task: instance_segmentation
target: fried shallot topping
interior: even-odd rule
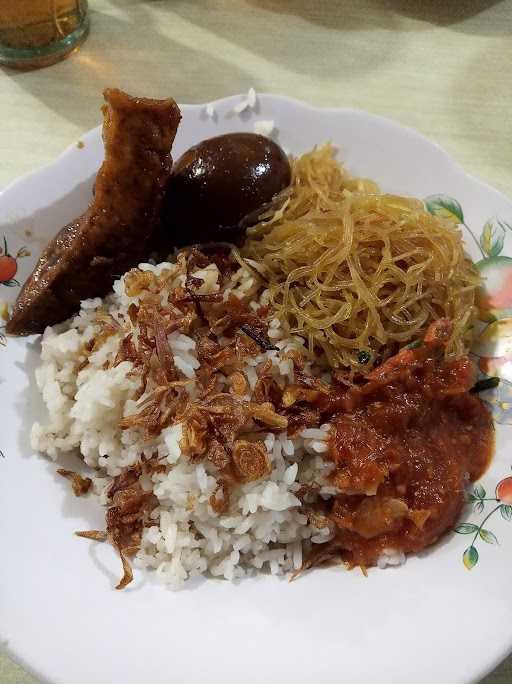
[[[285,389],[270,359],[255,366],[258,381],[252,386],[246,373],[247,362],[265,351],[276,349],[269,343],[264,309],[257,313],[250,310],[245,299],[237,297],[230,289],[230,276],[239,267],[224,247],[208,248],[207,253],[194,249],[179,253],[176,266],[158,273],[135,269],[125,276],[125,294],[137,300],[130,304],[124,320],[117,321],[101,310],[97,312],[97,325],[100,332],[90,343],[86,355],[97,349],[112,335],[117,333],[119,341],[111,368],[126,362],[132,364],[128,374],[141,382],[133,397],[137,404],[136,409],[121,419],[119,425],[122,430],[135,430],[143,440],[149,443],[171,425],[180,423],[182,431],[180,446],[183,455],[194,461],[205,460],[216,473],[217,489],[210,499],[212,510],[219,514],[227,511],[230,504],[230,492],[242,483],[258,480],[271,472],[270,456],[259,433],[286,429],[288,425],[287,407],[281,401]],[[140,547],[143,527],[151,522],[150,514],[158,504],[156,497],[141,485],[141,475],[164,471],[172,466],[154,459],[140,461],[115,477],[109,490],[105,532],[95,530],[77,533],[89,539],[108,540],[121,556],[124,574],[117,588],[124,588],[133,579],[129,559]],[[185,372],[180,355],[173,348],[173,341],[186,334],[186,344],[193,343],[199,364],[192,376]],[[296,429],[300,429],[300,410],[294,405],[291,411]],[[217,284],[212,287],[211,272],[216,273]],[[311,414],[304,422],[311,425]]]
[[[98,541],[109,541],[119,553],[123,568],[123,575],[116,588],[123,589],[133,580],[133,574],[128,559],[136,553],[140,547],[142,532],[151,512],[158,504],[158,498],[150,491],[146,491],[141,487],[140,478],[142,473],[151,469],[151,465],[142,462],[127,468],[118,476],[114,478],[107,493],[109,505],[106,514],[106,531],[82,531],[75,533],[79,536]]]
[[[83,477],[79,474],[73,471],[68,470],[64,469],[57,469],[57,473],[63,477],[70,480],[74,494],[78,497],[86,494],[89,490],[92,484],[92,480],[87,477]]]
[[[250,482],[259,479],[271,473],[271,466],[268,454],[265,445],[261,442],[251,442],[244,440],[236,440],[233,446],[232,455],[234,464],[240,476],[244,482]]]

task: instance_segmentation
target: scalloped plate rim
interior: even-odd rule
[[[500,197],[505,203],[510,201],[504,193],[494,188],[487,182],[465,171],[464,167],[445,150],[442,146],[414,128],[400,123],[391,118],[362,109],[347,107],[331,107],[317,106],[299,99],[284,95],[261,92],[256,95],[263,101],[268,100],[280,101],[288,105],[308,110],[313,114],[326,115],[349,114],[365,116],[419,140],[437,151],[444,161],[455,173],[463,176],[467,180]],[[52,161],[9,182],[0,192],[0,199],[13,190],[18,190],[20,185],[33,180],[67,160],[68,156],[81,153],[74,142],[69,145]],[[195,104],[184,103],[178,105],[182,110],[191,109],[203,109],[208,103],[214,107],[225,107],[238,103],[244,94],[235,94],[208,102]],[[101,135],[101,124],[89,130],[80,136],[79,140],[96,142]]]

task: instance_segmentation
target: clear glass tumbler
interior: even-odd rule
[[[87,0],[0,0],[0,65],[28,69],[47,66],[56,62],[67,56],[83,42],[87,35],[89,27]]]

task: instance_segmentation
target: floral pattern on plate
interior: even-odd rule
[[[470,545],[466,549],[463,554],[463,563],[467,569],[472,569],[477,563],[479,559],[479,554],[475,544],[479,539],[489,544],[499,544],[498,540],[495,534],[484,526],[498,511],[503,519],[509,522],[512,521],[512,475],[501,480],[498,484],[495,491],[495,497],[487,497],[485,488],[480,484],[476,484],[469,496],[469,500],[473,506],[473,510],[477,513],[483,513],[487,502],[497,503],[478,525],[470,522],[465,522],[455,526],[454,532],[463,535],[473,535]]]
[[[512,225],[496,217],[489,218],[483,227],[479,239],[465,222],[462,207],[458,201],[445,195],[434,195],[425,199],[425,207],[432,214],[452,220],[463,227],[475,243],[482,256],[476,265],[486,284],[478,291],[476,301],[478,309],[478,317],[475,341],[471,351],[476,358],[481,375],[480,385],[482,389],[480,396],[488,405],[496,423],[512,425],[512,258],[500,255],[504,248],[507,232],[512,232]],[[470,545],[463,552],[463,563],[467,569],[471,569],[478,563],[479,555],[476,545],[478,539],[490,544],[498,544],[497,536],[484,525],[499,511],[503,520],[512,521],[512,477],[508,476],[497,483],[494,497],[488,498],[482,484],[476,484],[468,497],[475,513],[483,514],[487,502],[497,503],[479,524],[467,522],[457,525],[454,531],[459,534],[473,535]]]
[[[14,257],[9,250],[6,236],[4,234],[3,239],[3,244],[0,248],[0,286],[11,287],[19,287],[20,283],[16,278],[18,271],[18,261],[23,258],[31,256],[31,252],[24,246],[20,247]],[[0,299],[0,346],[5,346],[7,342],[5,334],[5,323],[8,318],[8,304]]]
[[[4,234],[3,239],[3,247],[0,247],[0,285],[9,287],[20,286],[19,281],[14,277],[17,275],[18,267],[18,260],[31,255],[25,246],[19,248],[15,257],[9,251],[6,237]]]

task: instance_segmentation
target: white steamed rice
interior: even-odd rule
[[[318,529],[309,524],[296,495],[302,483],[317,483],[324,498],[334,493],[323,478],[330,467],[321,456],[327,449],[328,425],[306,430],[290,440],[285,432],[267,433],[263,439],[273,468],[266,478],[238,486],[231,494],[229,513],[217,514],[208,503],[217,486],[214,467],[208,462],[194,463],[180,452],[181,424],[176,424],[163,430],[157,439],[145,443],[137,429],[120,430],[120,419],[138,411],[134,397],[140,379],[130,375],[132,364],[125,360],[116,367],[103,367],[115,357],[123,333],[112,335],[89,358],[89,363],[80,370],[86,343],[98,333],[97,312],[109,313],[121,323],[126,319],[129,305],[139,299],[126,295],[123,277],[115,283],[113,293],[105,298],[84,301],[78,314],[67,322],[46,330],[42,342],[42,363],[35,373],[49,416],[45,424],[36,423],[32,430],[32,447],[56,460],[64,452],[78,450],[87,465],[96,470],[94,481],[96,492],[106,504],[105,492],[114,477],[127,467],[136,463],[142,454],[149,457],[155,452],[171,466],[169,473],[146,475],[142,485],[156,495],[160,505],[150,514],[155,524],[145,529],[135,564],[154,569],[163,582],[176,588],[193,575],[208,574],[232,580],[261,569],[280,574],[299,569],[302,564],[304,550],[330,539],[329,527]],[[176,367],[192,381],[199,367],[194,339],[175,331],[168,337]],[[271,360],[274,375],[293,382],[293,367],[290,360],[283,360],[278,351],[268,351],[248,360],[245,373],[252,390],[257,380],[255,367],[267,359]],[[232,276],[231,291],[239,296],[257,292],[254,280],[243,268]],[[303,349],[301,338],[282,339],[278,320],[270,322],[269,338],[282,350]],[[211,265],[193,275],[203,278],[202,293],[219,290],[217,266]],[[159,274],[166,270],[176,272],[174,287],[183,284],[184,276],[179,274],[175,264],[164,263],[156,266],[144,264],[139,268]],[[253,310],[266,300],[265,292],[250,305]],[[186,389],[192,397],[198,388],[191,382]]]

